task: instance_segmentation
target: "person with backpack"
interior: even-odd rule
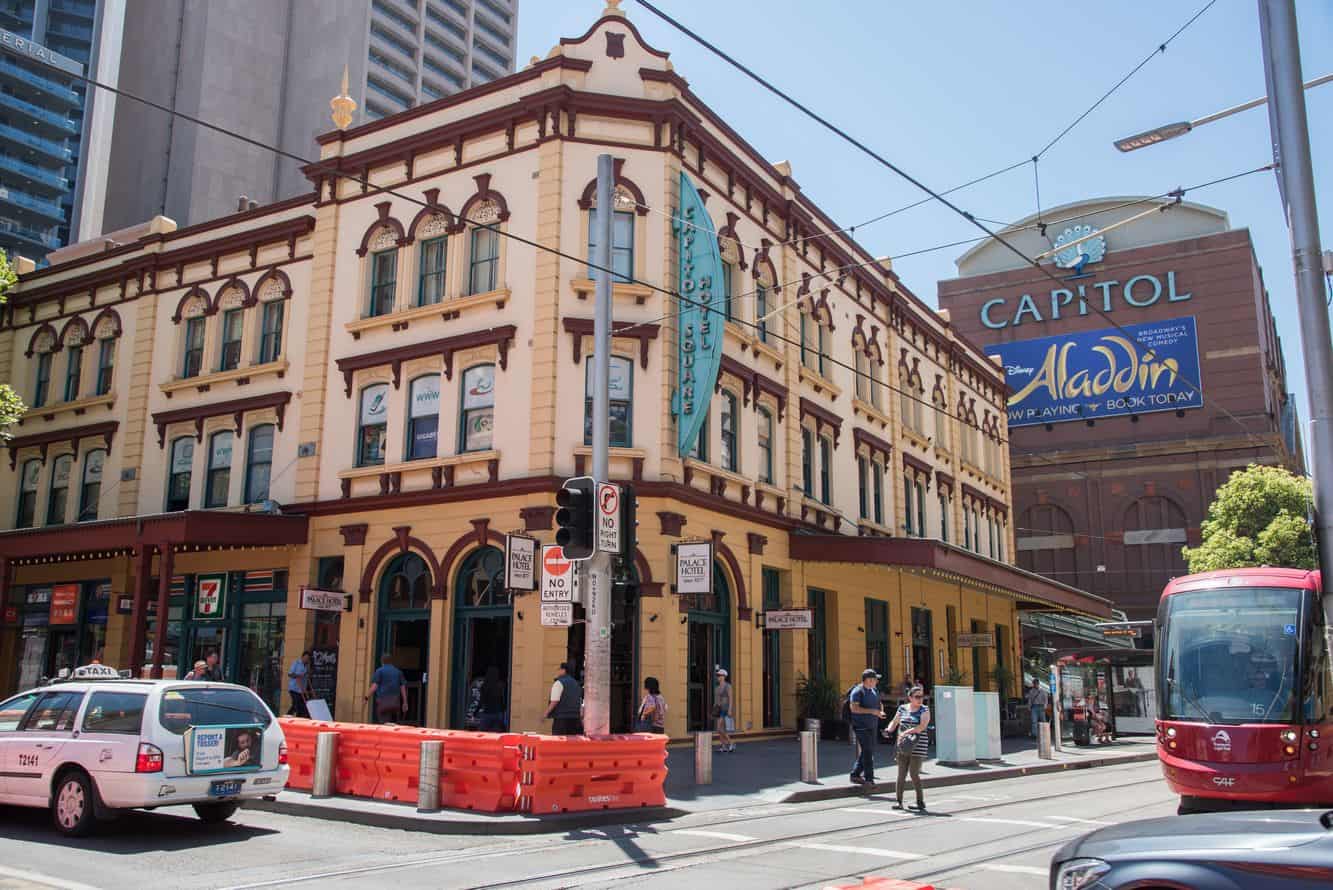
[[[879,720],[886,716],[880,701],[877,685],[880,675],[868,667],[862,674],[861,682],[850,691],[847,708],[858,746],[858,756],[850,775],[851,783],[874,785],[874,750]]]

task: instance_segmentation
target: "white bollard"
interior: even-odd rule
[[[712,745],[713,733],[709,731],[700,731],[695,734],[695,785],[707,785],[712,783],[712,764],[713,752]]]
[[[1038,755],[1039,759],[1053,759],[1052,743],[1051,738],[1051,724],[1044,722],[1037,723],[1038,731]]]
[[[800,743],[801,769],[801,782],[813,784],[819,784],[819,771],[818,748],[819,732],[806,730],[799,733]]]
[[[439,811],[442,740],[421,741],[420,749],[417,811],[421,813],[430,813]]]
[[[312,782],[311,796],[315,798],[327,798],[334,795],[334,781],[338,736],[338,732],[319,732],[316,739],[315,760]]]

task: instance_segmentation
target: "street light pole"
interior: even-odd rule
[[[612,241],[614,210],[614,166],[612,155],[601,154],[597,162],[596,203],[593,214],[596,239],[593,257],[595,287],[592,408],[592,476],[598,483],[609,481],[609,384],[612,314]],[[589,735],[606,735],[610,733],[611,553],[596,549],[588,562],[585,595],[584,732]],[[594,503],[594,517],[600,508]]]
[[[1311,470],[1314,480],[1316,535],[1320,560],[1326,579],[1333,577],[1333,369],[1333,342],[1330,338],[1329,314],[1324,294],[1317,215],[1294,0],[1258,0],[1275,157],[1291,242],[1310,415]],[[1333,596],[1323,597],[1326,619],[1333,627]]]

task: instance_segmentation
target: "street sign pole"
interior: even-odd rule
[[[1330,340],[1329,314],[1321,274],[1320,242],[1305,99],[1303,86],[1294,0],[1260,0],[1259,9],[1272,132],[1279,184],[1290,233],[1310,415],[1309,453],[1314,484],[1315,534],[1325,578],[1333,569],[1333,344]],[[1324,609],[1327,620],[1333,624],[1333,598],[1324,597]]]
[[[614,167],[611,154],[598,155],[594,222],[597,238],[593,257],[595,289],[593,364],[592,441],[592,476],[598,482],[609,482],[609,383],[612,313],[611,251],[613,232]],[[598,548],[588,562],[588,586],[585,592],[586,621],[584,683],[584,732],[591,735],[605,735],[610,733],[610,705],[611,553]]]

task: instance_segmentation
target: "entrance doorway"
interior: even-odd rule
[[[782,725],[781,712],[781,694],[782,682],[781,673],[782,631],[766,629],[763,633],[763,727],[778,727]],[[764,612],[781,609],[780,573],[777,569],[764,567],[762,571]]]
[[[913,668],[915,678],[928,693],[934,688],[933,643],[933,629],[932,614],[929,609],[913,607],[911,611]]]
[[[504,581],[504,555],[498,548],[487,546],[472,552],[460,567],[454,588],[453,656],[450,683],[450,727],[455,729],[476,728],[480,720],[481,686],[492,669],[504,690],[505,711],[504,726],[509,727],[510,677],[512,642],[512,599]]]
[[[730,591],[725,575],[716,561],[713,570],[713,592],[709,594],[695,594],[688,615],[688,661],[687,665],[688,729],[698,731],[712,728],[714,673],[717,667],[726,667],[731,673],[728,679],[734,686],[736,679],[730,663]]]
[[[388,654],[404,676],[407,699],[407,713],[403,719],[404,724],[425,725],[425,691],[429,650],[429,599],[432,586],[429,568],[419,555],[410,552],[396,556],[386,569],[380,583],[377,657],[374,662],[378,666],[383,655]]]

